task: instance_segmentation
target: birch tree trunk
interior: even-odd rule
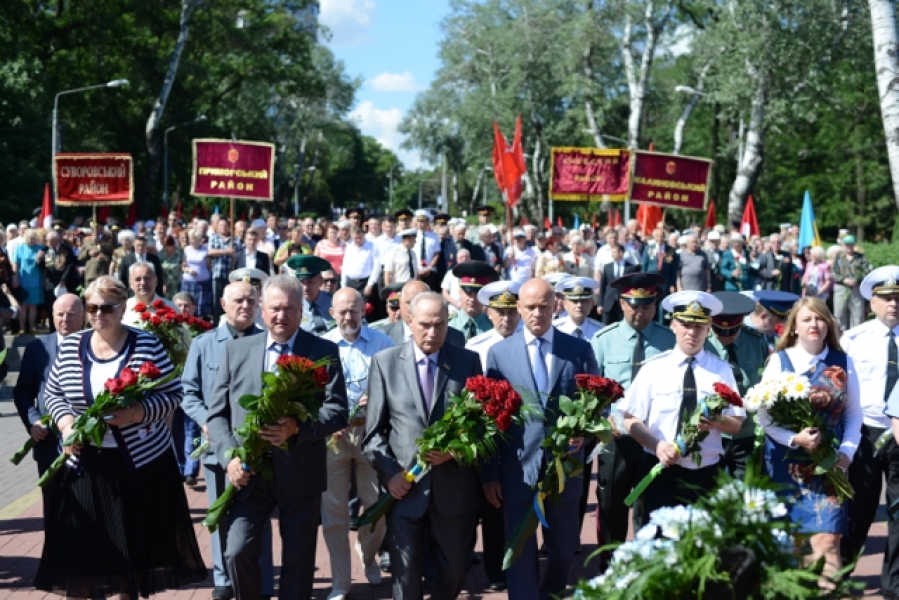
[[[768,73],[758,73],[755,78],[756,87],[752,102],[750,119],[746,137],[745,149],[739,159],[739,168],[728,198],[728,219],[732,223],[741,221],[745,201],[760,173],[763,161],[765,116],[768,99]]]
[[[712,63],[707,63],[700,72],[695,89],[697,93],[692,94],[690,99],[676,123],[674,134],[674,145],[673,154],[679,155],[682,147],[683,139],[683,133],[687,122],[699,101],[704,88],[704,82],[710,67]]]
[[[875,65],[882,117],[894,194],[894,201],[899,208],[899,90],[897,86],[899,80],[899,33],[897,33],[896,10],[896,0],[868,0],[871,17]]]
[[[137,216],[142,216],[150,201],[150,194],[159,171],[161,160],[161,140],[160,127],[167,102],[173,86],[178,69],[180,60],[188,38],[190,21],[192,15],[202,0],[182,0],[179,34],[174,47],[160,93],[157,97],[145,127],[145,137],[148,153],[147,167],[143,185],[137,192]]]

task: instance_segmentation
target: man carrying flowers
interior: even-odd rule
[[[704,490],[713,489],[723,450],[721,433],[736,434],[740,429],[746,413],[742,408],[732,405],[722,411],[719,418],[701,416],[697,425],[699,431],[709,433],[699,443],[699,452],[688,452],[677,442],[703,398],[716,394],[715,383],[723,383],[733,390],[737,388],[732,369],[728,363],[702,350],[709,331],[711,318],[722,311],[722,303],[712,295],[703,292],[685,291],[668,296],[663,303],[663,308],[672,314],[672,329],[676,338],[675,348],[646,361],[618,406],[630,435],[642,445],[645,451],[642,473],[647,476],[659,462],[666,467],[645,490],[641,514],[642,524],[646,524],[653,510],[666,506],[675,506],[696,501]]]
[[[465,583],[470,560],[469,553],[476,530],[480,497],[480,481],[474,468],[457,462],[452,454],[436,451],[429,452],[425,457],[431,469],[413,485],[406,476],[418,463],[419,441],[426,428],[442,419],[450,398],[461,394],[468,379],[481,374],[480,360],[476,353],[444,343],[448,327],[448,305],[438,293],[424,292],[414,298],[410,306],[410,327],[413,338],[401,346],[383,350],[373,356],[369,375],[368,398],[363,451],[375,469],[382,484],[397,501],[387,514],[387,542],[393,578],[393,598],[422,598],[424,557],[427,551],[433,558],[435,572],[431,597],[438,600],[456,598]]]
[[[227,513],[228,533],[224,558],[236,597],[246,600],[261,599],[262,577],[259,561],[263,528],[277,506],[283,547],[279,595],[283,598],[309,599],[312,595],[318,522],[320,518],[321,496],[327,487],[326,438],[347,426],[347,400],[337,345],[300,330],[302,314],[302,283],[291,276],[277,276],[268,280],[263,288],[262,312],[268,333],[226,341],[216,382],[208,402],[208,429],[212,448],[237,491]],[[316,394],[320,404],[317,417],[300,423],[293,417],[282,417],[273,422],[261,422],[259,436],[270,443],[271,478],[256,472],[238,457],[231,457],[234,450],[243,446],[235,431],[243,425],[248,411],[239,401],[246,396],[261,396],[263,389],[261,371],[274,372],[285,355],[305,357],[317,363],[326,358],[328,382]]]

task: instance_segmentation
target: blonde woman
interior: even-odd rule
[[[19,244],[16,248],[12,263],[13,277],[13,287],[21,288],[25,294],[20,298],[21,309],[19,315],[20,333],[33,334],[37,315],[38,308],[44,303],[43,280],[43,272],[40,267],[43,263],[45,252],[43,246],[38,244],[38,232],[33,229],[26,229],[23,235],[24,242]]]

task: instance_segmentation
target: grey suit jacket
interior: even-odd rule
[[[522,330],[500,341],[490,349],[487,362],[487,377],[508,380],[521,395],[524,401],[534,406],[544,414],[544,421],[530,420],[523,427],[513,424],[509,429],[505,440],[500,442],[499,453],[485,465],[482,476],[485,481],[503,481],[504,494],[513,493],[531,495],[530,487],[536,484],[543,475],[544,451],[541,445],[558,419],[558,398],[563,395],[574,398],[576,391],[575,376],[579,374],[598,374],[599,370],[590,343],[566,334],[554,328],[552,348],[553,359],[549,376],[552,385],[549,398],[544,409],[537,397],[536,387]],[[584,460],[582,449],[580,459]]]
[[[280,489],[287,495],[296,497],[322,493],[327,489],[326,462],[326,437],[346,427],[348,414],[345,384],[337,346],[333,343],[299,330],[292,350],[293,354],[306,357],[314,361],[326,357],[330,359],[329,373],[330,379],[324,391],[319,393],[321,405],[317,421],[299,424],[300,432],[288,440],[288,448],[284,450],[273,447],[274,476]],[[264,369],[266,335],[255,335],[226,342],[220,363],[218,375],[210,398],[207,402],[209,435],[217,459],[225,468],[230,460],[226,455],[227,450],[240,446],[235,429],[244,423],[246,412],[237,402],[240,397],[247,394],[259,395],[262,390],[261,374]],[[250,484],[241,490],[242,495],[253,485],[252,479]]]
[[[404,325],[404,321],[401,319],[393,323],[387,325],[381,330],[392,339],[397,346],[403,346],[406,342]],[[460,348],[465,348],[465,339],[464,334],[457,330],[452,328],[448,328],[445,343]]]
[[[202,427],[208,420],[208,410],[207,403],[211,401],[226,343],[232,340],[232,335],[225,324],[197,337],[191,344],[182,375],[182,383],[184,394],[181,407],[188,416]],[[210,444],[210,449],[203,457],[203,464],[214,466],[220,464]],[[260,333],[264,330],[255,325],[251,336]]]
[[[473,352],[447,344],[440,350],[431,411],[427,414],[419,380],[413,345],[411,340],[405,344],[377,352],[372,359],[369,380],[366,427],[362,450],[376,470],[383,485],[399,472],[414,466],[418,448],[417,441],[426,427],[442,418],[450,397],[461,393],[468,378],[482,374],[479,356]],[[438,511],[445,516],[459,516],[477,511],[480,500],[480,481],[474,467],[460,465],[455,461],[449,461],[434,468],[414,485],[406,497],[393,508],[408,516],[415,517],[423,515],[428,508],[428,499],[432,494]]]

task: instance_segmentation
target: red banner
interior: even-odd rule
[[[256,200],[273,200],[274,182],[274,143],[203,139],[194,139],[193,144],[193,171],[191,187],[191,194],[197,196],[229,197]]]
[[[79,206],[130,204],[133,198],[133,181],[132,158],[130,154],[118,153],[59,153],[54,156],[54,183],[58,205],[69,206]]]
[[[693,210],[705,210],[708,199],[709,178],[713,161],[706,159],[665,154],[636,151],[634,155],[634,171],[630,186],[629,195],[632,201]]]
[[[551,164],[550,197],[555,201],[601,200],[620,201],[625,200],[628,188],[629,153],[628,149],[605,149],[561,147],[551,149]]]

